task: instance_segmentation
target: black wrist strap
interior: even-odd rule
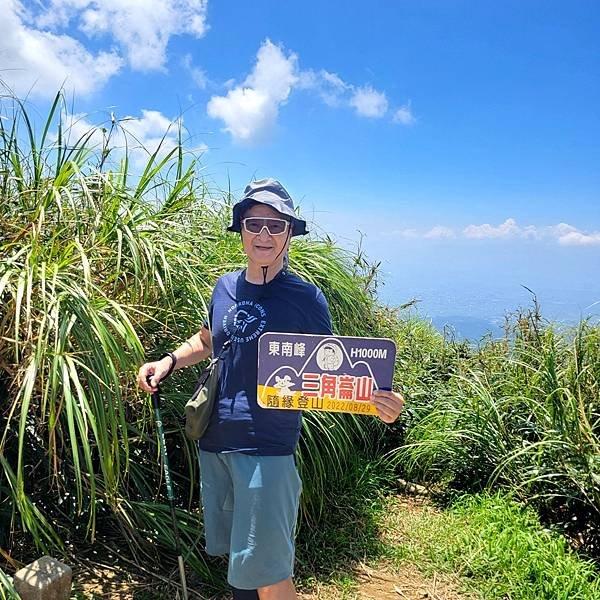
[[[171,364],[169,369],[167,373],[164,375],[163,380],[169,377],[173,371],[177,363],[177,359],[174,353],[170,352],[167,352],[160,356],[159,361],[168,356],[169,357],[171,358]]]

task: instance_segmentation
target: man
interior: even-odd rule
[[[321,291],[288,271],[286,258],[291,236],[307,234],[305,221],[296,216],[292,199],[280,183],[272,178],[248,184],[241,200],[234,206],[232,224],[227,230],[240,233],[247,262],[246,269],[221,276],[213,290],[207,322],[201,330],[176,350],[158,361],[147,363],[140,368],[138,383],[147,392],[154,391],[159,381],[173,369],[192,365],[212,355],[222,357],[218,396],[208,428],[199,442],[201,485],[207,552],[213,555],[229,554],[228,581],[234,588],[234,599],[291,600],[297,598],[293,582],[294,538],[301,484],[293,459],[301,428],[301,411],[265,410],[258,406],[256,396],[258,337],[266,331],[300,333],[331,334],[331,321],[327,303]],[[377,389],[371,397],[383,422],[393,422],[401,411],[403,400],[400,394]]]

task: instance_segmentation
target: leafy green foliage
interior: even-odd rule
[[[592,564],[579,558],[569,547],[564,537],[543,529],[533,510],[522,506],[506,496],[482,494],[462,497],[443,513],[424,510],[407,516],[400,515],[402,536],[399,545],[387,548],[400,566],[406,559],[417,563],[425,571],[442,570],[459,576],[463,586],[489,600],[509,598],[516,600],[548,600],[565,599],[591,600],[600,597],[600,579]]]
[[[225,232],[231,201],[229,193],[208,192],[195,159],[186,155],[181,146],[169,151],[159,149],[150,156],[141,176],[133,177],[126,153],[115,166],[110,140],[113,123],[100,148],[92,147],[91,133],[72,143],[62,126],[63,101],[58,95],[39,136],[22,103],[3,100],[4,119],[0,119],[0,308],[0,389],[4,391],[0,412],[0,543],[16,561],[26,560],[34,549],[62,554],[108,536],[137,560],[156,560],[174,546],[165,499],[156,434],[148,397],[136,388],[136,369],[146,360],[180,344],[201,326],[213,285],[220,274],[245,265],[238,237]],[[330,495],[329,486],[358,465],[362,457],[375,451],[383,428],[374,421],[336,415],[308,416],[299,457],[305,492],[302,509],[306,522],[317,524]],[[322,287],[331,304],[336,329],[343,334],[378,334],[378,308],[373,297],[374,273],[364,261],[336,247],[329,239],[293,243],[290,267]],[[163,418],[177,498],[188,511],[179,513],[186,562],[207,581],[214,577],[196,541],[201,537],[195,449],[184,437],[179,418],[195,374],[189,370],[177,373],[164,389]]]
[[[338,580],[346,576],[359,562],[367,557],[374,560],[385,555],[385,548],[379,534],[379,523],[385,508],[385,496],[393,490],[391,486],[394,479],[390,464],[380,459],[362,462],[352,467],[340,478],[329,485],[325,499],[326,504],[318,527],[301,527],[298,538],[298,549],[299,575],[301,579]]]
[[[18,600],[19,597],[13,586],[12,581],[2,569],[0,569],[0,600]]]
[[[563,525],[568,532],[582,537],[588,551],[598,552],[597,532],[600,522],[600,408],[599,400],[600,328],[583,321],[573,331],[560,331],[544,322],[536,309],[521,311],[510,321],[506,339],[488,341],[457,359],[443,387],[438,386],[433,399],[425,403],[417,401],[404,444],[397,450],[396,459],[407,477],[449,485],[456,490],[477,491],[486,488],[501,487],[513,490],[519,497],[535,503],[544,516]]]
[[[223,273],[245,265],[238,237],[225,233],[231,202],[229,191],[209,191],[195,159],[178,147],[151,153],[141,175],[134,177],[126,153],[119,159],[109,141],[117,122],[104,132],[104,145],[93,148],[91,132],[72,142],[62,124],[63,104],[58,95],[39,135],[20,102],[2,99],[0,126],[0,484],[0,547],[15,565],[41,550],[65,555],[98,540],[129,553],[133,560],[161,562],[173,548],[154,422],[148,398],[137,390],[135,376],[140,363],[180,344],[201,326],[214,282]],[[562,332],[543,322],[537,310],[516,315],[505,340],[487,340],[478,348],[444,339],[425,321],[376,304],[377,266],[323,238],[294,241],[290,252],[291,268],[323,289],[329,301],[337,334],[391,337],[397,342],[396,379],[408,400],[402,420],[388,428],[375,419],[332,414],[307,414],[298,457],[303,483],[301,536],[313,549],[340,530],[330,511],[352,501],[349,489],[376,490],[370,483],[393,479],[391,465],[410,478],[450,485],[452,489],[474,491],[493,486],[513,488],[518,497],[534,500],[545,516],[560,521],[592,551],[600,525],[599,427],[600,327],[582,322],[575,332]],[[187,563],[207,582],[219,577],[196,543],[201,535],[195,449],[183,436],[180,416],[195,375],[191,369],[177,373],[165,388],[163,414]],[[364,467],[388,449],[388,461],[378,462],[377,473]],[[367,513],[354,513],[370,533],[372,522]],[[0,573],[0,590],[9,589],[7,577]]]

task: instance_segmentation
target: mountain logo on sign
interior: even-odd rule
[[[281,389],[283,381],[287,383],[287,389],[302,383],[302,377],[305,372],[312,373],[323,371],[337,372],[338,374],[351,375],[358,377],[369,376],[373,381],[375,388],[379,387],[369,364],[365,360],[352,361],[345,347],[334,338],[325,338],[319,342],[300,369],[299,371],[288,365],[282,365],[270,374],[263,385]],[[290,389],[289,394],[294,392]]]

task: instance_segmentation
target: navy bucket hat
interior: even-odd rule
[[[246,210],[255,203],[259,203],[267,205],[290,219],[291,223],[291,236],[304,235],[308,233],[305,221],[297,217],[294,208],[293,200],[279,181],[269,178],[251,182],[245,188],[243,197],[233,206],[232,224],[226,230],[241,233],[241,219]]]

